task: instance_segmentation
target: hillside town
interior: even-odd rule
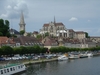
[[[11,37],[9,38],[5,36],[0,36],[0,47],[5,46],[17,47],[24,46],[32,46],[37,45],[42,46],[49,49],[52,47],[64,46],[70,48],[88,48],[100,46],[100,37],[92,36],[88,36],[88,33],[84,31],[74,31],[74,29],[70,29],[66,28],[64,24],[61,22],[56,22],[55,18],[54,16],[54,20],[55,21],[44,24],[43,25],[39,32],[37,31],[39,30],[35,31],[31,32],[31,33],[26,31],[25,28],[26,30],[25,26],[26,26],[24,19],[24,15],[22,11],[21,13],[19,25],[20,30],[18,31],[19,30],[16,30],[13,28],[10,29],[10,34],[12,34],[16,36],[17,37]],[[19,31],[21,31],[25,31],[23,35],[19,33],[21,32]]]

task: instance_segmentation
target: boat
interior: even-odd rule
[[[88,58],[89,57],[92,57],[93,55],[93,53],[89,52],[91,53],[87,53]]]
[[[16,74],[22,72],[26,70],[26,66],[23,64],[17,63],[15,64],[10,64],[2,65],[0,68],[0,75],[11,75]]]
[[[86,53],[82,53],[84,54],[80,54],[79,57],[82,58],[87,58],[88,57]]]
[[[77,52],[72,52],[68,54],[68,58],[71,59],[75,59],[79,58],[79,53]]]
[[[63,60],[61,61],[66,60],[69,58],[65,55],[62,55],[58,57],[58,60]]]
[[[67,58],[71,59],[75,59],[79,58],[79,55],[73,54],[69,54],[69,57]]]

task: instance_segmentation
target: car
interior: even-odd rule
[[[2,57],[0,57],[0,61],[3,61],[6,60]]]

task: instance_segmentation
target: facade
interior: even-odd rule
[[[75,37],[74,38],[82,39],[86,38],[86,36],[85,32],[81,31],[77,31],[76,33],[75,31]]]
[[[20,31],[24,30],[25,32],[25,25],[23,12],[21,12],[20,23],[19,22],[20,30]]]
[[[68,32],[63,23],[59,23],[52,22],[45,24],[44,24],[42,29],[40,29],[40,33],[41,35],[45,35],[45,33],[49,33],[49,36],[54,37],[67,37],[68,36]]]
[[[75,36],[75,31],[72,29],[68,29],[69,34],[68,37],[70,38],[74,38]]]

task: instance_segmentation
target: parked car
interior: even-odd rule
[[[6,60],[2,57],[0,57],[0,61],[3,61]]]

